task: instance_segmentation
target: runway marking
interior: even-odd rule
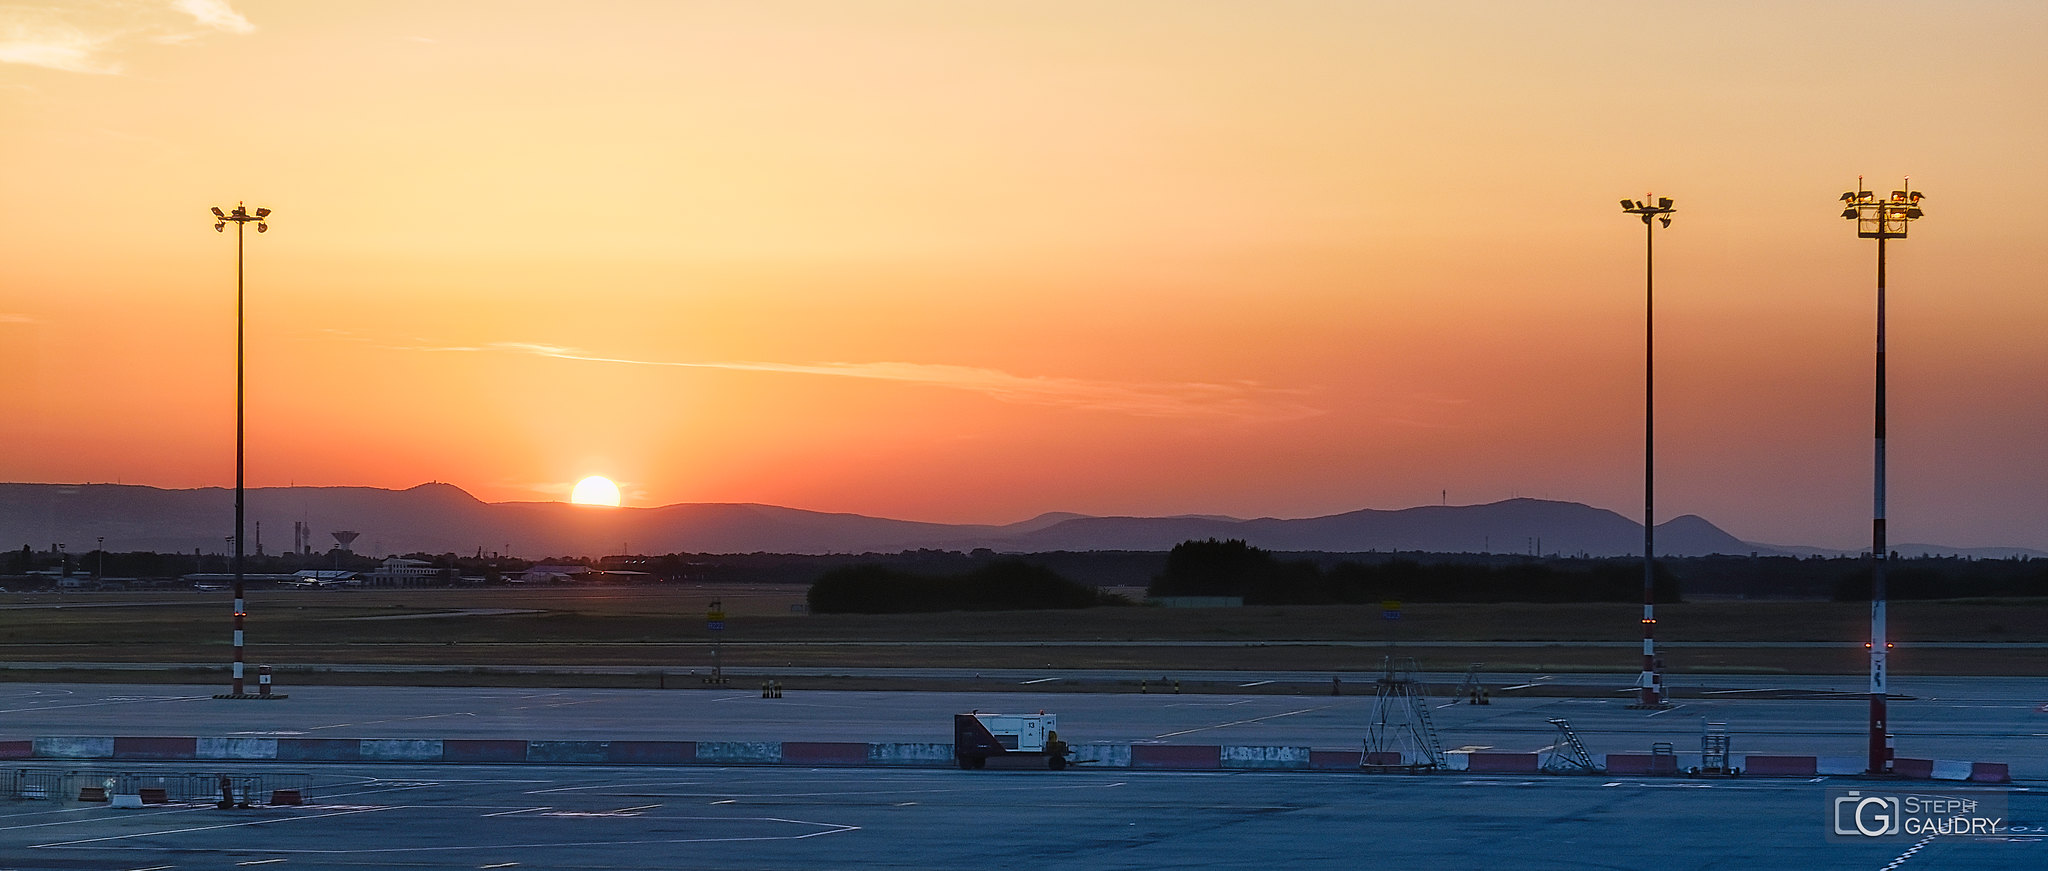
[[[162,865],[160,866],[151,866],[142,868],[130,869],[126,871],[166,871],[175,867],[171,865]]]
[[[1276,682],[1272,680],[1263,680],[1249,683],[1241,684],[1240,683],[1239,688],[1248,688],[1272,684]]]
[[[479,716],[472,712],[452,712],[446,713],[351,723],[342,723],[308,727],[308,731],[314,731],[326,729],[348,728],[357,726],[376,725],[386,723],[436,719],[450,717],[474,717]]]
[[[479,866],[479,869],[491,869],[515,867],[521,863],[515,862],[502,863],[490,864]]]
[[[239,866],[251,866],[272,864],[285,862],[289,860],[282,858],[273,858],[274,859],[244,861],[236,863]]]
[[[483,817],[498,817],[516,815],[551,810],[552,806],[541,806],[539,807],[525,808],[494,813],[484,814]]]
[[[1661,709],[1650,714],[1651,717],[1658,716],[1676,711],[1687,707],[1687,705],[1682,704],[1672,707]]]
[[[737,822],[783,823],[815,827],[820,830],[794,835],[768,835],[683,838],[625,839],[578,841],[411,846],[374,848],[314,849],[272,848],[266,851],[291,855],[340,855],[474,851],[480,850],[555,849],[590,847],[641,846],[658,844],[731,843],[774,841],[794,841],[859,831],[862,826],[774,817],[725,818],[717,817],[676,817],[669,820],[711,823],[727,825]],[[31,849],[52,849],[94,845],[101,850],[117,848],[106,846],[104,842],[258,825],[278,820],[266,820],[234,824],[155,832],[149,832],[65,842],[31,845]],[[158,845],[118,847],[118,849],[155,851],[163,849]],[[297,817],[296,819],[315,819],[319,817]]]
[[[1225,728],[1230,726],[1251,724],[1269,720],[1327,709],[1335,705],[1326,705],[1316,707],[1219,724],[1211,726],[1205,726],[1157,735],[1154,739],[1165,739],[1207,730]]]
[[[1030,685],[1056,681],[1063,679],[1059,677],[1048,677],[1039,679],[1029,680],[1021,682],[1021,685]]]
[[[1936,835],[1929,834],[1883,867],[1880,871],[1893,871],[1908,861],[1935,839]]]
[[[281,822],[311,820],[384,810],[395,809],[392,807],[353,809],[339,812],[265,819],[242,822],[135,833],[95,838],[31,845],[30,849],[51,849],[132,839],[249,827]],[[296,852],[292,851],[274,851],[279,852]]]
[[[135,701],[181,701],[210,700],[211,696],[168,696],[156,698],[140,699],[126,697],[107,700],[106,699],[72,704],[52,705],[41,705],[19,708],[0,710],[0,713],[12,713],[35,712],[79,708],[98,707],[125,704]]]

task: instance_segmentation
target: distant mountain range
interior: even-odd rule
[[[316,552],[333,547],[335,530],[359,532],[352,550],[365,554],[500,552],[526,558],[637,553],[888,553],[919,549],[1029,553],[1061,551],[1162,551],[1194,538],[1240,539],[1267,550],[1341,552],[1398,551],[1624,556],[1642,552],[1642,526],[1618,513],[1571,502],[1513,499],[1489,504],[1358,511],[1305,519],[1240,519],[1214,516],[1102,517],[1056,512],[1006,526],[926,523],[751,504],[680,504],[654,508],[602,508],[550,502],[484,503],[452,484],[430,483],[404,490],[359,487],[250,488],[245,502],[252,547],[259,541],[268,554],[289,550],[294,521],[309,523]],[[173,490],[132,485],[0,484],[0,549],[65,543],[73,553],[89,551],[102,536],[109,551],[225,552],[233,524],[233,491],[223,488]],[[1686,515],[1658,525],[1659,555],[1803,555],[1832,552],[1743,542],[1698,516]],[[2016,548],[1952,549],[1906,544],[1897,549],[1906,556],[1929,552],[1989,557],[2048,554]]]

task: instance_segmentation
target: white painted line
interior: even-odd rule
[[[713,805],[734,804],[738,800],[731,799],[717,800],[709,803]]]
[[[127,871],[166,871],[166,869],[171,869],[175,867],[171,865],[165,865],[161,866],[151,866],[143,868],[127,869]]]
[[[160,836],[265,825],[288,820],[295,822],[393,809],[393,807],[348,809],[340,812],[276,818],[252,821],[135,833],[77,840],[30,845],[30,849],[46,849]]]
[[[1021,685],[1030,685],[1055,681],[1063,679],[1059,677],[1049,677],[1047,678],[1035,679],[1021,682]]]
[[[495,813],[483,814],[485,818],[508,816],[551,810],[552,808],[548,806],[542,806],[540,807],[525,808]]]
[[[1258,681],[1239,685],[1239,688],[1247,688],[1261,686],[1276,683],[1272,680],[1261,680],[1263,681]]]
[[[514,867],[520,864],[516,862],[509,862],[505,863],[501,863],[479,866],[479,869],[492,869]]]
[[[653,804],[649,805],[616,809],[609,812],[621,814],[655,809],[663,806],[660,804]]]
[[[251,866],[281,863],[289,860],[282,858],[274,858],[263,860],[254,860],[235,863],[239,866]]]
[[[1683,704],[1678,705],[1658,710],[1650,714],[1651,717],[1658,716],[1676,711],[1688,706]]]
[[[1248,724],[1327,709],[1334,705],[1324,705],[1318,707],[1303,709],[1277,714],[1224,723],[1211,726],[1206,726],[1162,734],[1153,737],[1160,740],[1212,729],[1225,728],[1231,726]]]

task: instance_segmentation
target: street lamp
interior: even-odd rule
[[[1886,287],[1886,240],[1907,238],[1910,223],[1924,215],[1919,206],[1924,194],[1911,189],[1910,180],[1883,199],[1863,187],[1863,179],[1859,176],[1857,189],[1842,193],[1840,199],[1845,205],[1841,217],[1857,222],[1858,238],[1877,239],[1877,324],[1875,360],[1875,441],[1871,619],[1868,773],[1885,773],[1891,769],[1890,737],[1887,720],[1888,675],[1886,669],[1886,652],[1891,646],[1886,633],[1886,567],[1888,556],[1885,527],[1886,453],[1886,352],[1885,329]]]
[[[1668,707],[1660,667],[1654,651],[1654,633],[1656,622],[1654,615],[1654,384],[1654,314],[1653,301],[1654,273],[1653,240],[1656,226],[1669,227],[1675,210],[1671,197],[1653,198],[1647,194],[1643,200],[1622,199],[1621,205],[1625,213],[1639,216],[1646,229],[1645,439],[1644,577],[1643,584],[1644,602],[1641,623],[1643,634],[1643,661],[1638,683],[1638,698],[1631,708],[1645,709]]]
[[[245,509],[244,501],[245,439],[244,414],[244,382],[243,277],[244,227],[254,222],[259,233],[267,232],[267,218],[272,212],[267,208],[258,208],[252,213],[239,202],[232,212],[225,213],[218,207],[212,207],[216,232],[224,232],[228,223],[234,223],[237,232],[236,365],[236,468],[234,506],[235,534],[232,540],[233,606],[233,632],[232,697],[244,696],[244,621],[246,617],[243,550]]]

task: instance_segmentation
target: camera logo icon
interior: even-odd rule
[[[1836,797],[1833,802],[1833,833],[1840,836],[1886,837],[1900,834],[1903,826],[1901,801],[1897,796],[1862,795],[1856,791],[1851,791],[1846,795]]]

